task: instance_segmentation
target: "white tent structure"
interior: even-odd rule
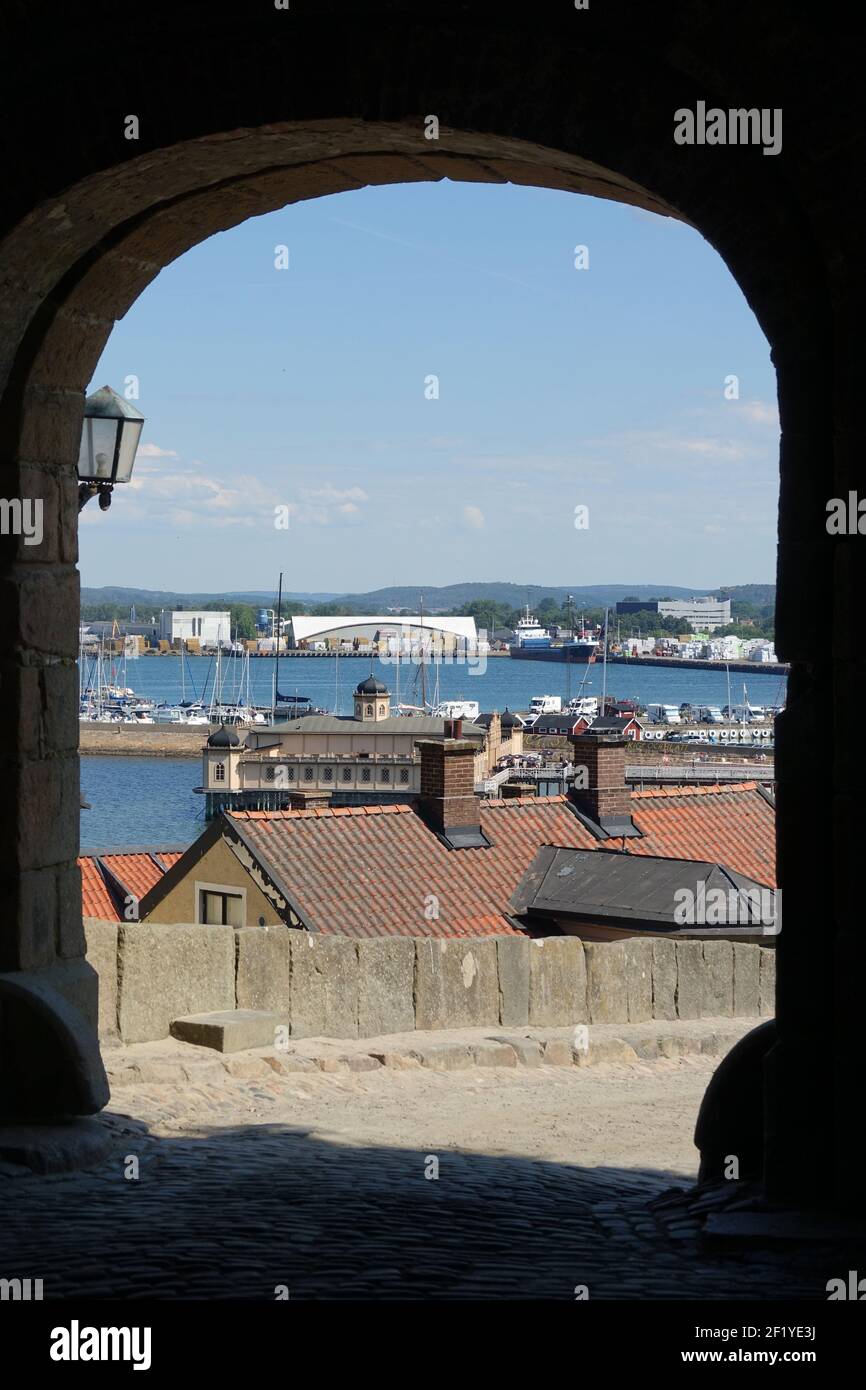
[[[437,615],[340,615],[320,616],[292,615],[290,645],[310,644],[332,640],[351,640],[358,638],[367,643],[386,642],[389,651],[408,651],[420,645],[457,646],[475,652],[478,648],[479,642],[475,618]]]

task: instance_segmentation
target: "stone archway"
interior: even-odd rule
[[[833,100],[804,91],[798,64],[805,43],[821,67],[814,34],[775,4],[750,23],[750,41],[713,23],[713,5],[700,0],[623,23],[617,7],[559,16],[548,25],[503,22],[497,5],[481,23],[447,15],[434,30],[398,0],[364,17],[339,4],[248,16],[203,18],[197,5],[148,6],[132,46],[118,48],[96,94],[79,83],[92,60],[89,37],[64,13],[46,37],[22,11],[12,49],[22,62],[9,75],[7,137],[20,162],[7,176],[10,212],[1,227],[0,463],[3,495],[44,499],[44,539],[39,547],[4,539],[0,707],[9,741],[2,826],[6,857],[0,970],[38,973],[81,1002],[87,997],[77,868],[78,773],[75,669],[78,598],[75,464],[85,386],[113,323],[164,265],[206,236],[289,202],[368,184],[446,177],[527,183],[616,198],[693,222],[724,257],[771,343],[778,376],[782,437],[777,647],[793,667],[779,750],[780,879],[786,897],[785,928],[779,949],[779,1042],[771,1070],[767,1172],[775,1191],[805,1198],[831,1191],[858,1203],[862,1161],[842,1098],[853,1079],[857,975],[864,948],[853,930],[855,893],[851,859],[854,773],[833,762],[834,729],[855,686],[856,654],[849,624],[855,573],[852,541],[832,545],[823,525],[826,498],[855,486],[855,378],[842,359],[857,317],[847,278],[859,230],[844,204]],[[770,160],[755,149],[696,149],[673,144],[673,112],[702,99],[717,105],[786,104],[791,152]],[[835,874],[815,872],[815,805],[822,805],[821,859]],[[25,54],[39,50],[44,80],[35,91]],[[424,138],[428,112],[441,119],[438,142]],[[140,118],[138,141],[123,138],[127,114]],[[828,923],[820,950],[813,945],[818,921]],[[817,660],[816,631],[833,659]]]

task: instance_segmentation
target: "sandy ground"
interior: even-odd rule
[[[258,1123],[289,1125],[329,1144],[390,1147],[435,1153],[454,1151],[537,1158],[584,1167],[609,1166],[662,1171],[690,1180],[696,1178],[698,1157],[691,1138],[701,1098],[718,1059],[699,1056],[620,1066],[602,1065],[587,1068],[485,1069],[449,1073],[383,1070],[357,1075],[304,1074],[251,1081],[223,1079],[217,1087],[171,1089],[145,1085],[117,1090],[108,1109],[143,1119],[153,1134],[176,1137],[218,1133],[221,1128]]]

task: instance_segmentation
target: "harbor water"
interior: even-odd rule
[[[601,696],[604,677],[602,663],[577,666],[498,657],[426,666],[425,673],[427,700],[433,699],[438,674],[440,699],[477,700],[482,711],[526,709],[533,694]],[[399,675],[399,696],[402,703],[421,704],[421,672],[419,666],[404,659],[398,668],[394,662],[351,656],[343,657],[280,657],[279,686],[282,696],[307,696],[314,705],[341,714],[352,713],[352,690],[371,671],[385,682],[396,701]],[[716,671],[607,664],[606,692],[618,698],[636,698],[643,705],[654,703],[728,704],[726,672],[723,665]],[[209,701],[214,679],[214,662],[208,657],[187,657],[182,681],[179,656],[143,657],[126,665],[126,682],[138,693],[167,705],[203,696]],[[777,705],[784,701],[786,677],[768,667],[769,672],[746,676],[730,673],[731,703],[740,703],[745,680],[752,704]],[[272,658],[254,658],[248,663],[251,702],[262,707],[271,705],[275,664]],[[229,705],[246,682],[241,658],[232,663],[223,658],[221,690],[223,702]],[[105,665],[112,679],[123,680],[122,662]]]

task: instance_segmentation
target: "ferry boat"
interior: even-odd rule
[[[527,605],[525,614],[518,622],[515,632],[515,641],[509,647],[509,656],[514,659],[551,661],[572,664],[587,664],[595,661],[598,641],[584,633],[561,642],[554,642],[548,629],[542,627]]]

